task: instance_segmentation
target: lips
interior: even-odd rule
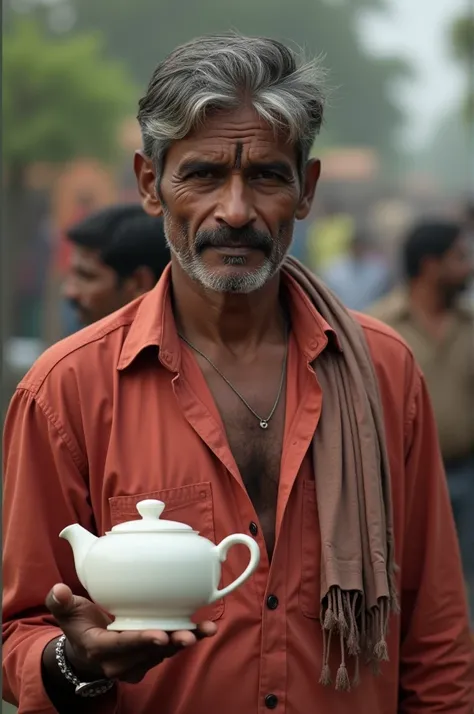
[[[233,245],[231,246],[212,246],[210,247],[219,252],[230,254],[235,254],[240,253],[247,252],[251,250],[255,250],[255,248],[251,246],[245,245]]]

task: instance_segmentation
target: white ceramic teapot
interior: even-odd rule
[[[228,536],[217,546],[186,524],[159,519],[166,505],[162,501],[148,499],[139,502],[136,507],[142,519],[117,525],[99,539],[78,524],[70,525],[61,531],[60,537],[68,541],[73,551],[77,576],[92,599],[101,607],[116,618],[107,628],[113,630],[166,630],[195,629],[196,625],[189,619],[197,610],[227,595],[246,581],[258,566],[260,558],[259,545],[249,536],[240,533]],[[229,549],[236,544],[246,545],[250,551],[250,561],[244,572],[225,588],[218,589],[221,573],[221,563],[225,561]]]

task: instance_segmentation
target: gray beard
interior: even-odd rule
[[[246,294],[261,289],[278,271],[284,258],[277,261],[267,258],[259,268],[250,270],[246,272],[240,271],[234,274],[220,275],[207,268],[197,256],[192,256],[176,251],[171,248],[184,272],[206,289],[222,293],[239,293]],[[234,261],[233,265],[243,265]]]
[[[190,278],[202,285],[205,289],[221,293],[234,293],[247,294],[260,289],[278,272],[286,255],[286,251],[275,250],[272,256],[266,258],[263,264],[258,269],[251,269],[247,272],[240,271],[233,274],[223,276],[214,273],[204,265],[199,255],[194,254],[188,249],[187,235],[180,231],[180,243],[185,246],[183,250],[176,250],[169,240],[166,227],[173,224],[170,214],[165,211],[165,235],[168,246],[183,270]],[[229,266],[240,266],[245,265],[246,260],[245,256],[227,256],[224,263]]]

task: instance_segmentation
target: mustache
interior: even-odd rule
[[[195,249],[198,254],[202,253],[205,249],[215,247],[225,247],[240,246],[262,251],[267,256],[272,254],[274,243],[273,239],[269,234],[250,227],[235,229],[228,227],[222,227],[214,230],[203,230],[198,232],[195,237]]]

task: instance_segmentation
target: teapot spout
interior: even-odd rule
[[[79,579],[84,588],[87,590],[87,585],[85,581],[85,577],[84,564],[85,558],[91,547],[98,539],[97,537],[78,524],[74,524],[66,527],[60,532],[59,537],[65,539],[69,544],[73,552],[76,572]]]

